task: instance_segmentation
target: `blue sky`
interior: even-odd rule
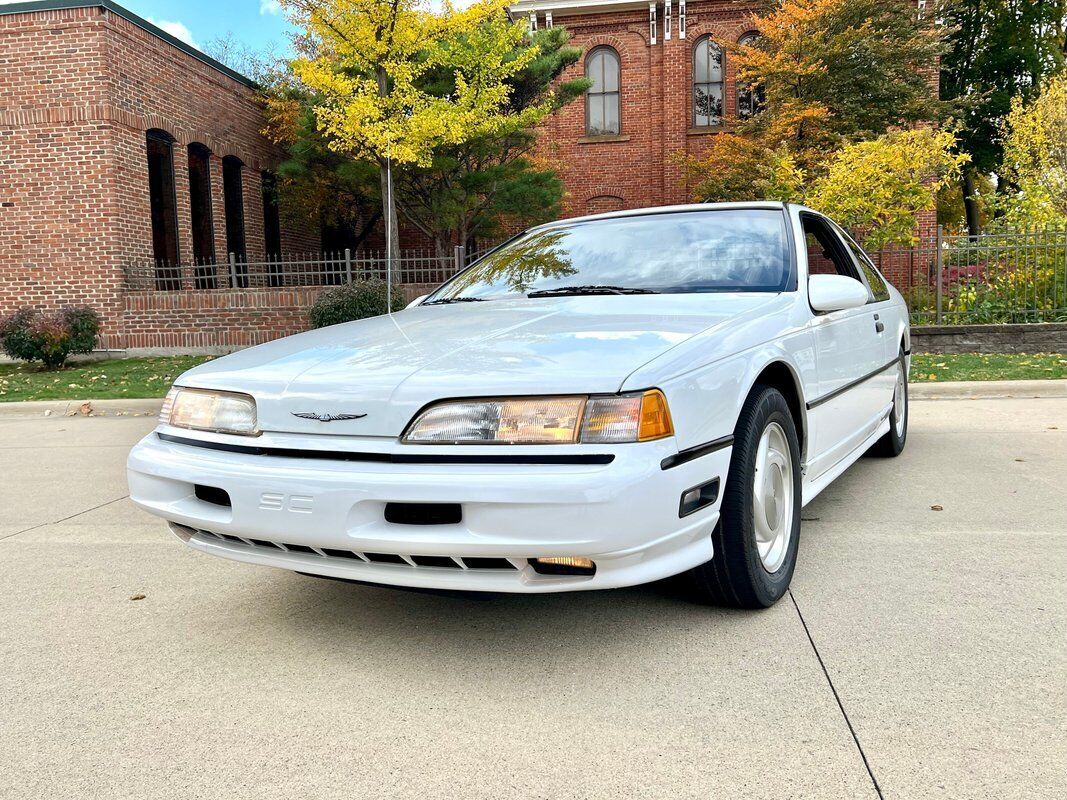
[[[290,26],[277,0],[115,0],[121,5],[154,23],[178,38],[202,48],[214,39],[231,34],[240,42],[258,51],[265,51],[273,46],[279,52],[284,52],[288,46]]]

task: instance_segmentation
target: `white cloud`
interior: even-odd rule
[[[279,15],[282,10],[280,0],[260,0],[260,6],[259,11],[260,15]]]
[[[195,41],[189,29],[182,23],[178,21],[160,20],[153,19],[152,17],[146,17],[147,21],[155,25],[167,33],[188,44],[199,49],[199,45]]]

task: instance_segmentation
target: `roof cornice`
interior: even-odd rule
[[[513,16],[520,16],[532,13],[548,11],[557,12],[571,12],[576,14],[591,13],[599,11],[616,11],[646,8],[649,4],[649,0],[519,0],[509,6],[509,10]]]

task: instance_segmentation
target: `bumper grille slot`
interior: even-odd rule
[[[517,569],[510,561],[504,558],[480,557],[464,557],[463,561],[467,568],[473,570],[497,570],[501,569],[512,570]]]
[[[368,552],[363,554],[370,562],[375,563],[400,564],[408,564],[400,555],[385,553],[370,553]]]
[[[392,502],[386,504],[384,514],[386,521],[393,524],[414,525],[433,525],[458,524],[462,519],[462,512],[460,504],[446,503],[400,503]]]
[[[339,558],[358,561],[364,561],[357,554],[351,551],[328,548],[321,548],[322,552],[329,558]]]
[[[419,567],[433,567],[455,569],[461,569],[460,565],[453,559],[447,556],[411,556],[412,561]]]
[[[318,555],[312,548],[304,545],[294,544],[286,544],[285,548],[290,551]]]

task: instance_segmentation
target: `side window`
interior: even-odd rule
[[[882,302],[890,299],[890,294],[886,283],[876,269],[867,255],[851,238],[846,236],[845,240],[867,281],[875,302]]]
[[[808,259],[808,270],[810,275],[827,274],[836,274],[860,280],[855,264],[840,238],[825,221],[815,216],[806,214],[801,216]]]

